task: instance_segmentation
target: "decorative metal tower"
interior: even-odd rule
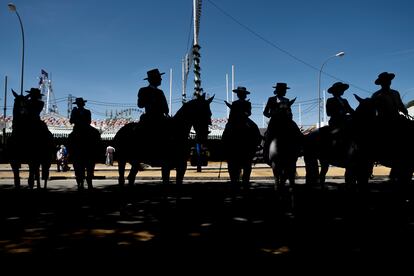
[[[50,78],[49,80],[49,75],[46,71],[42,69],[41,74],[39,78],[39,88],[46,99],[45,101],[46,103],[43,112],[45,114],[54,113],[58,113],[58,109],[55,97],[52,86],[52,82]]]
[[[194,65],[194,81],[195,85],[194,92],[194,96],[201,96],[203,91],[201,87],[201,74],[200,59],[200,55],[199,51],[201,47],[200,47],[198,43],[198,39],[200,24],[201,10],[202,4],[202,0],[193,0],[193,7],[194,29],[194,40],[192,52],[193,59]]]

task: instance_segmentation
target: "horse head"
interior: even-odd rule
[[[28,98],[27,94],[26,96],[19,94],[17,94],[13,89],[12,92],[15,98],[14,100],[13,111],[13,121],[16,122],[20,122],[25,120],[29,114]]]
[[[353,115],[354,121],[358,122],[362,122],[365,124],[372,123],[375,119],[377,115],[376,113],[376,109],[373,101],[372,98],[362,98],[355,94],[354,95],[354,96],[357,100],[359,103],[358,107],[356,108],[354,113]]]
[[[206,100],[205,94],[202,96],[195,98],[184,104],[183,109],[188,122],[194,129],[196,133],[196,139],[199,141],[203,141],[207,140],[207,137],[209,133],[209,127],[211,124],[211,119],[212,113],[210,107],[210,105],[214,98],[214,95]]]

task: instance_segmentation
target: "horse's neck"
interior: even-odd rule
[[[288,116],[280,116],[274,115],[271,119],[271,123],[276,126],[284,126],[292,124],[293,119],[286,117]]]
[[[170,125],[171,125],[170,129],[171,133],[173,136],[180,135],[184,135],[188,136],[191,130],[192,124],[191,126],[190,120],[189,120],[181,113],[177,113],[176,115],[172,117]]]

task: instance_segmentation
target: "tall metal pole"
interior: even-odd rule
[[[5,83],[4,100],[4,111],[3,116],[4,120],[3,137],[3,148],[5,148],[6,140],[6,120],[7,102],[7,83],[8,79],[6,75],[5,78]]]
[[[67,114],[67,118],[70,118],[71,113],[72,109],[72,106],[73,98],[72,94],[69,94],[68,97]],[[111,112],[112,114],[112,109]]]
[[[49,108],[50,98],[50,90],[49,83],[47,83],[47,95],[46,108],[46,112],[44,113],[49,114],[50,106]]]
[[[226,100],[228,103],[229,99],[229,85],[228,74],[226,74]],[[228,106],[226,104],[226,109],[227,119],[229,118],[229,114],[230,110]]]
[[[22,21],[20,16],[17,10],[15,5],[13,3],[9,3],[8,6],[8,7],[11,12],[15,12],[19,20],[21,30],[22,38],[22,52],[21,71],[21,81],[20,90],[20,94],[23,95],[23,89],[24,71],[24,61],[25,49],[25,45],[24,30]]]
[[[186,95],[186,91],[185,93],[186,89],[185,87],[186,85],[186,80],[185,76],[186,72],[185,67],[186,67],[185,63],[186,61],[183,57],[182,62],[182,103],[186,102],[185,101]]]
[[[318,127],[321,127],[321,88],[320,90],[321,82],[321,76],[323,69],[323,68],[327,62],[331,59],[335,57],[340,57],[344,56],[345,53],[342,51],[343,52],[338,52],[338,53],[326,59],[323,63],[319,71],[318,86]]]
[[[199,96],[202,94],[201,81],[200,55],[199,52],[200,48],[201,48],[198,43],[198,37],[200,24],[201,8],[201,0],[193,0],[193,7],[194,29],[194,39],[193,48],[192,55],[193,53],[194,71],[194,84],[195,82],[194,94],[195,96]]]
[[[169,108],[170,112],[170,116],[172,116],[172,77],[173,71],[172,73],[172,68],[170,68],[170,85],[169,89],[170,87],[169,100],[170,105]]]
[[[235,89],[235,72],[234,65],[232,65],[232,91]],[[234,95],[232,92],[232,102],[234,101]]]
[[[324,88],[323,93],[323,125],[326,125],[327,123],[326,105],[326,91]]]
[[[192,54],[193,54],[194,74],[194,81],[195,85],[194,92],[194,96],[198,97],[202,95],[201,80],[200,56],[199,51],[201,47],[199,46],[198,41],[198,37],[200,25],[201,9],[201,4],[202,0],[193,0],[193,7],[194,29],[194,40]],[[202,147],[196,136],[196,142],[197,164],[197,172],[202,172],[201,165],[201,153]]]
[[[264,117],[263,113],[265,109],[265,103],[263,103],[262,106],[262,112],[263,110],[262,115],[262,128],[265,128],[265,115]]]

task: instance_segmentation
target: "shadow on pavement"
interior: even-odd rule
[[[193,265],[203,270],[217,267],[233,269],[261,268],[272,266],[295,268],[292,264],[300,262],[326,262],[338,264],[359,265],[369,258],[389,258],[413,257],[414,236],[413,203],[404,197],[398,196],[387,183],[373,183],[369,193],[364,195],[346,191],[340,184],[332,183],[324,190],[297,185],[292,192],[275,192],[273,185],[256,183],[250,190],[232,190],[228,183],[196,183],[186,184],[181,187],[162,186],[158,181],[121,189],[113,184],[90,192],[29,190],[25,189],[15,191],[10,184],[1,186],[0,195],[0,256],[4,264],[35,262],[55,262],[68,265],[73,268],[80,265],[104,269],[108,267],[145,267],[154,271],[163,269],[168,264],[173,264],[176,269]]]

